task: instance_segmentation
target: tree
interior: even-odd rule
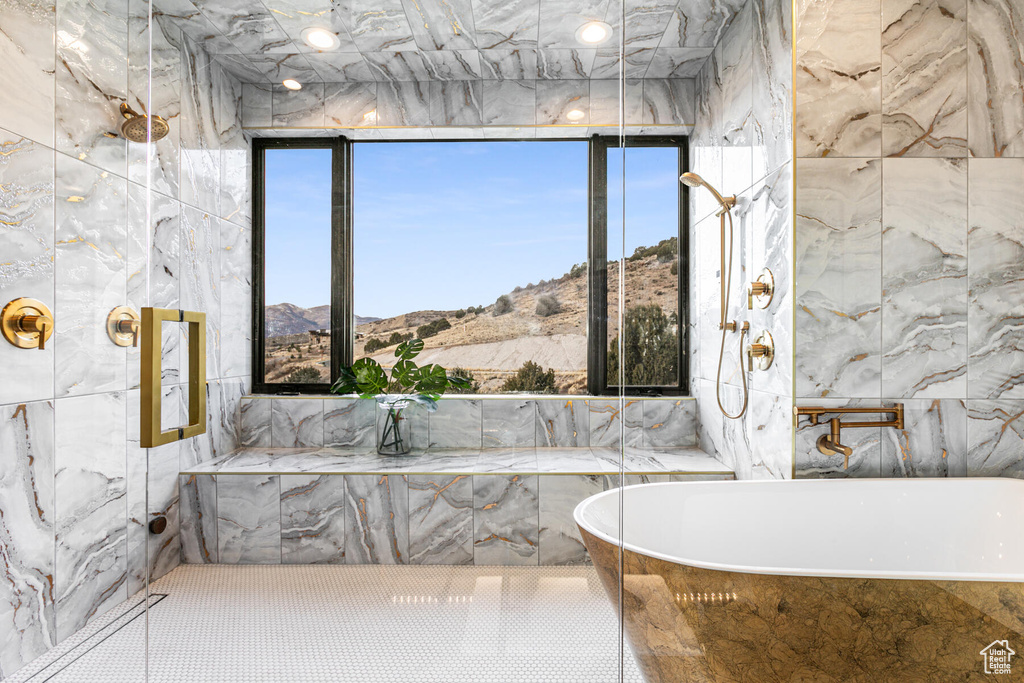
[[[310,383],[319,383],[321,380],[320,372],[317,368],[310,366],[307,366],[297,369],[290,373],[285,381],[299,384]]]
[[[389,345],[384,341],[377,338],[372,338],[367,340],[364,346],[364,353],[373,353],[387,347]]]
[[[469,382],[469,386],[449,389],[449,393],[464,394],[474,394],[479,392],[480,384],[475,381],[475,377],[469,370],[459,367],[451,369],[448,373],[449,377],[456,377],[465,379]]]
[[[626,311],[624,322],[623,350],[625,359],[624,379],[626,386],[658,386],[675,384],[678,380],[679,337],[673,329],[673,320],[666,315],[658,304],[648,304],[631,308]],[[620,381],[619,374],[619,340],[617,336],[610,344],[607,363],[609,383],[617,385]]]
[[[526,361],[516,374],[506,379],[501,388],[502,392],[556,393],[554,369],[550,369],[546,371],[538,364],[532,361]]]
[[[444,318],[440,318],[424,325],[418,327],[416,335],[421,340],[434,336],[440,332],[451,328],[451,325],[448,320]]]
[[[396,331],[391,334],[387,341],[387,345],[390,346],[399,344],[403,342],[411,340],[413,337],[413,333],[407,333],[403,334]]]
[[[497,317],[508,313],[513,310],[513,306],[511,298],[507,295],[500,295],[494,304],[493,315]]]
[[[535,312],[539,317],[546,317],[557,314],[561,311],[560,303],[556,297],[552,295],[545,295],[538,297]]]

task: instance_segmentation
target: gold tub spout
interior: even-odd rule
[[[841,418],[835,416],[829,420],[829,433],[819,437],[816,443],[818,450],[825,455],[833,455],[842,454],[844,458],[844,469],[848,469],[852,448],[841,444],[841,429],[846,428],[890,427],[901,430],[904,428],[904,404],[897,403],[890,407],[857,407],[837,408],[811,407],[799,406],[794,409],[795,417],[806,415],[810,417],[810,424],[815,425],[820,424],[820,417],[825,414],[854,414],[875,413],[892,415],[892,419],[883,421],[866,421],[842,422]]]

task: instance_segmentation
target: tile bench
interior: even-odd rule
[[[569,565],[589,562],[571,513],[584,498],[617,485],[661,481],[733,479],[733,473],[723,464],[695,448],[534,448],[430,449],[402,457],[381,456],[367,448],[245,448],[180,472],[182,561],[189,563],[305,564],[309,563],[487,565]]]

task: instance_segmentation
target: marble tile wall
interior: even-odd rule
[[[837,406],[904,402],[907,413],[906,429],[861,429],[843,434],[855,450],[849,469],[813,448],[821,428],[799,425],[796,474],[803,477],[1024,476],[1024,457],[1020,448],[1021,380],[1024,357],[1020,321],[1024,313],[1024,146],[1020,145],[1024,104],[1017,95],[1024,86],[1016,28],[1024,17],[1017,5],[976,0],[928,0],[920,2],[837,0],[831,3],[797,2],[796,165],[796,325],[795,382],[797,403]]]
[[[476,398],[444,397],[433,414],[414,406],[408,413],[414,448],[464,448],[618,446],[623,445],[648,447],[695,446],[697,442],[697,404],[692,398],[628,399],[623,407],[617,399],[573,398]],[[373,400],[341,397],[242,397],[237,405],[240,430],[237,444],[252,447],[317,448],[323,446],[375,447],[374,421],[380,413]]]
[[[428,129],[425,134],[429,137],[429,128],[469,127],[496,130],[503,127],[563,126],[560,133],[585,135],[589,125],[609,127],[604,134],[614,134],[619,121],[619,85],[614,72],[605,80],[471,80],[443,81],[409,80],[312,84],[296,92],[279,85],[248,83],[242,89],[243,125],[254,133],[275,134],[273,129],[294,128],[354,128],[347,133],[358,139],[372,139],[395,134],[372,126],[398,126]],[[637,127],[666,128],[667,132],[684,131],[694,123],[694,78],[671,79],[633,79],[626,81],[626,125]],[[566,115],[576,109],[584,116],[572,121]],[[435,130],[434,137],[456,134],[451,131]]]
[[[0,109],[0,306],[17,297],[37,298],[52,308],[57,326],[45,351],[21,350],[0,341],[0,507],[3,511],[2,546],[10,580],[0,583],[0,675],[4,679],[143,587],[148,545],[151,576],[163,575],[186,557],[218,555],[216,518],[198,526],[183,551],[179,507],[197,504],[197,486],[179,488],[179,468],[237,448],[239,402],[248,389],[250,249],[247,140],[241,125],[241,86],[174,26],[156,21],[153,29],[152,110],[169,121],[171,134],[148,149],[115,135],[122,100],[140,111],[149,111],[147,4],[136,0],[43,2],[15,0],[0,11],[0,82],[18,96]],[[119,305],[200,308],[208,312],[208,432],[189,442],[148,450],[139,447],[139,351],[113,346],[105,332],[106,313]],[[163,398],[165,424],[181,423],[188,393],[182,384],[180,331],[171,326],[164,335]],[[155,514],[168,518],[167,532],[151,536],[146,525]]]
[[[737,195],[730,243],[727,222],[726,272],[721,274],[718,204],[706,190],[690,190],[690,354],[691,395],[697,399],[698,445],[734,469],[738,478],[791,478],[793,434],[789,414],[792,399],[793,233],[792,104],[792,5],[775,0],[750,0],[739,12],[696,77],[696,123],[690,139],[690,168],[726,195]],[[727,334],[721,364],[721,387],[715,386],[719,373],[721,280],[728,277],[728,257],[733,260],[727,319],[750,324],[750,340],[768,330],[775,344],[775,362],[768,371],[747,371],[737,333]],[[746,287],[765,268],[772,270],[777,290],[769,307],[747,310]],[[718,405],[735,415],[743,408],[744,380],[750,393],[741,419],[726,419]]]
[[[572,515],[577,504],[589,496],[618,486],[620,475],[540,474],[492,474],[360,474],[284,475],[248,474],[181,475],[183,563],[278,564],[516,565],[521,566],[585,564],[590,562]],[[625,486],[648,482],[731,479],[731,474],[667,474],[659,475],[626,475]],[[32,623],[41,637],[45,637],[46,622],[38,616]]]

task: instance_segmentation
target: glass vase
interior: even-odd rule
[[[410,453],[412,446],[410,423],[405,413],[411,403],[407,400],[386,398],[378,400],[378,412],[376,422],[376,438],[377,452],[382,455],[395,456],[406,455]]]

